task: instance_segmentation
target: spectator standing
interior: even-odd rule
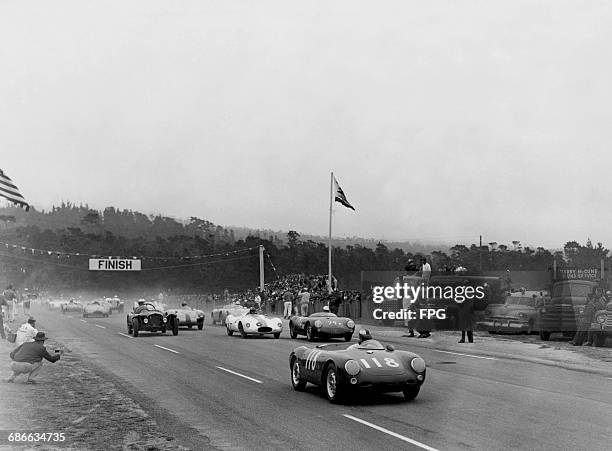
[[[466,333],[467,333],[468,342],[473,343],[473,299],[466,299],[458,305],[458,327],[462,333],[459,343],[465,343]]]
[[[27,322],[21,325],[17,331],[15,345],[19,346],[24,343],[33,341],[39,331],[35,327],[36,320],[31,316],[27,321]]]
[[[33,384],[37,382],[33,379],[42,368],[43,358],[53,363],[61,359],[61,352],[57,352],[55,355],[51,355],[44,346],[44,341],[47,339],[44,332],[38,332],[35,337],[33,342],[26,342],[11,352],[10,356],[13,361],[11,367],[13,373],[6,382],[12,383],[19,374],[27,374],[27,378],[26,383]]]
[[[5,299],[3,295],[0,295],[0,336],[4,339],[6,339],[5,331],[4,326],[4,307],[8,308],[8,303]]]
[[[588,345],[588,342],[584,343],[588,335],[588,330],[590,326],[592,317],[595,311],[594,309],[595,303],[594,292],[592,292],[587,295],[587,302],[578,322],[577,331],[570,343],[575,346]]]
[[[11,323],[14,319],[16,308],[16,302],[17,296],[15,291],[12,285],[8,285],[6,289],[4,290],[3,295],[10,308],[9,315],[9,320]]]
[[[288,288],[283,295],[284,305],[284,314],[283,314],[285,319],[289,319],[292,313],[292,309],[294,298],[293,294]]]
[[[426,258],[424,256],[421,260],[421,272],[422,282],[426,287],[429,283],[429,282],[431,275],[431,267]]]
[[[306,287],[304,287],[300,295],[300,312],[301,316],[308,316],[308,314],[310,303],[310,294],[308,291]]]

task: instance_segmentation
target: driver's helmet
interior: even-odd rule
[[[257,313],[257,309],[255,308],[250,308],[249,313],[251,314],[255,314]]]
[[[367,340],[371,340],[372,338],[371,334],[370,334],[369,330],[365,329],[361,329],[358,335],[360,344],[365,341]]]
[[[145,300],[143,299],[139,300],[138,301],[138,305],[143,305],[145,304]]]
[[[186,307],[187,305],[187,303],[186,302],[182,302],[181,305],[181,307]]]
[[[328,306],[324,306],[323,309],[324,312],[328,312],[330,311]]]

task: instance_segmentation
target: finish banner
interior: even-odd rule
[[[89,271],[141,271],[141,259],[89,259]]]

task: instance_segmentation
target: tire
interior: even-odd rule
[[[128,335],[131,335],[132,333],[133,327],[132,329],[132,324],[130,323],[128,323],[127,326]]]
[[[165,329],[167,328],[163,328],[159,331],[163,334],[165,334],[167,330]]]
[[[540,339],[544,341],[549,341],[550,339],[551,332],[547,331],[540,331],[539,334]]]
[[[595,334],[593,341],[593,346],[596,347],[603,347],[605,344],[607,336],[606,333],[602,333],[600,332]]]
[[[187,326],[189,328],[187,329],[192,329],[193,325],[191,324]]]
[[[294,357],[291,362],[291,380],[294,391],[304,391],[307,384],[307,381],[301,378],[299,370],[299,365],[297,357]]]
[[[316,339],[315,334],[310,323],[307,323],[306,328],[306,336],[308,341],[310,342],[314,342]]]
[[[420,389],[420,386],[408,386],[404,388],[403,393],[404,397],[406,401],[411,401],[415,399],[419,393]]]
[[[239,323],[238,327],[242,338],[246,339],[248,336],[244,330],[242,323]]]
[[[324,374],[324,391],[327,398],[331,403],[337,403],[341,401],[343,396],[343,392],[341,388],[338,384],[338,375],[336,367],[332,362],[327,367]]]
[[[133,337],[138,337],[139,333],[139,325],[138,320],[133,320],[132,323],[132,333]]]
[[[230,330],[229,325],[226,324],[226,328],[227,334],[228,336],[232,336],[234,333],[234,331],[232,330]]]
[[[199,322],[198,322],[197,326],[198,330],[202,330],[204,326],[204,322],[203,320]]]
[[[217,322],[216,321],[214,315],[210,315],[212,316],[212,325],[216,325]]]
[[[344,339],[346,342],[350,342],[352,339],[352,337],[353,333],[348,333],[344,335]]]
[[[278,333],[274,333],[273,335],[275,339],[279,339],[281,334],[279,331]]]
[[[174,319],[172,326],[172,332],[173,336],[177,336],[179,332],[179,323],[178,319]]]

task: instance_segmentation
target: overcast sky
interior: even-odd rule
[[[151,0],[89,1],[0,1],[0,166],[18,185],[26,199],[39,209],[68,200],[101,209],[108,206],[185,218],[196,216],[221,224],[289,230],[325,235],[328,228],[330,170],[334,171],[356,213],[335,203],[334,235],[455,242],[492,241],[558,247],[573,239],[584,243],[588,237],[612,248],[612,1],[354,1],[187,1]]]

